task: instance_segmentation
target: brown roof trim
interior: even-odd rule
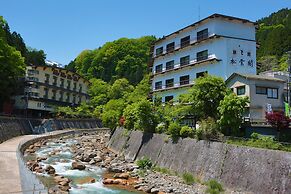
[[[90,81],[82,76],[76,72],[63,68],[55,66],[45,65],[34,65],[32,64],[28,66],[32,66],[33,68],[37,67],[41,67],[48,68],[46,67],[50,68],[55,69],[53,68],[61,70],[66,71],[66,73],[70,72],[77,75],[78,76],[86,81],[90,84]]]
[[[207,20],[217,18],[224,18],[230,20],[235,20],[240,21],[244,23],[249,23],[255,25],[257,29],[257,23],[255,22],[253,22],[249,20],[236,17],[224,15],[223,14],[219,14],[215,13],[216,14],[213,14],[201,20],[199,20],[199,21],[189,25],[183,28],[172,33],[162,37],[163,38],[160,38],[156,41],[153,43],[155,44],[165,39],[170,36],[175,35],[173,34],[177,34],[186,29],[200,24],[201,23]]]

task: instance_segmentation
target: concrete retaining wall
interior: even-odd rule
[[[14,137],[27,134],[32,134],[32,131],[34,127],[40,125],[42,121],[35,119],[16,118],[12,117],[0,117],[0,143]]]
[[[33,119],[22,118],[8,117],[0,117],[0,143],[7,140],[17,136],[28,134],[36,134],[54,131],[56,130],[71,129],[82,129],[101,128],[102,124],[100,120],[94,119],[51,119],[47,120]]]
[[[109,143],[109,147],[116,151],[123,152],[127,159],[138,159],[147,156],[155,163],[161,167],[165,167],[180,173],[189,172],[205,181],[213,178],[223,183],[226,187],[237,190],[241,190],[256,193],[291,193],[291,153],[286,152],[238,146],[226,144],[218,142],[199,141],[187,138],[178,140],[175,144],[164,135],[158,134],[145,134],[139,131],[134,131],[125,133],[123,128],[117,128],[112,137]]]

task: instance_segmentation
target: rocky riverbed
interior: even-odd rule
[[[157,172],[150,170],[141,170],[135,162],[126,160],[122,154],[115,153],[105,146],[109,140],[109,134],[104,131],[92,134],[85,134],[73,136],[72,135],[49,140],[44,140],[37,142],[30,146],[25,151],[25,156],[27,159],[27,166],[34,172],[40,176],[40,178],[49,189],[49,193],[118,193],[122,194],[133,193],[154,193],[158,194],[167,193],[179,193],[183,194],[200,193],[205,193],[206,186],[196,183],[189,185],[185,184],[180,177]]]

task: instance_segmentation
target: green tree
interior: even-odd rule
[[[91,84],[89,88],[88,93],[89,94],[91,98],[90,103],[95,107],[97,106],[106,104],[109,99],[108,98],[108,92],[110,88],[110,85],[102,80],[94,78],[90,80],[90,82]]]
[[[80,53],[80,54],[68,68],[72,67],[77,70],[77,72],[90,78],[98,78],[103,80],[107,82],[114,82],[116,79],[125,78],[130,82],[128,83],[135,85],[139,83],[143,78],[147,71],[147,65],[150,55],[150,47],[154,40],[155,42],[155,37],[151,36],[146,36],[137,39],[133,39],[123,38],[105,44],[101,47],[94,50],[86,50]]]
[[[108,95],[110,99],[117,99],[125,97],[127,95],[134,90],[134,88],[133,86],[129,84],[128,80],[124,78],[123,78],[115,81],[110,88],[108,92]]]
[[[155,132],[155,129],[157,125],[157,117],[153,109],[153,107],[152,103],[147,100],[143,100],[131,104],[126,107],[124,111],[125,123],[126,128],[129,129],[141,130],[147,132]]]
[[[123,111],[126,105],[125,101],[121,98],[119,99],[112,99],[105,104],[104,106],[101,114],[103,125],[110,128],[111,129],[113,129],[117,127],[119,123],[119,119],[121,118]]]
[[[218,122],[221,128],[225,134],[230,135],[230,134],[235,135],[239,135],[239,129],[241,125],[242,121],[242,117],[248,102],[249,102],[248,98],[244,97],[239,97],[235,94],[231,92],[229,94],[225,96],[223,100],[220,103],[218,109],[220,116]]]
[[[25,57],[25,60],[26,64],[41,65],[45,65],[46,54],[45,54],[43,50],[37,50],[35,49],[29,48]]]
[[[145,100],[147,99],[149,94],[151,90],[150,83],[150,77],[149,75],[145,75],[145,77],[141,81],[127,97],[127,99],[126,99],[128,103],[136,102],[141,100]]]
[[[15,49],[16,48],[9,46],[1,37],[0,39],[0,89],[1,87],[0,96],[0,102],[2,102],[12,95],[14,93],[17,86],[18,80],[20,77],[24,76],[25,68],[24,58],[22,57],[20,52]]]
[[[195,80],[195,83],[189,91],[189,95],[186,96],[186,100],[188,100],[191,105],[192,110],[197,111],[196,115],[199,117],[208,118],[206,117],[218,118],[218,109],[217,109],[221,100],[223,99],[227,92],[227,88],[222,78],[208,75],[204,77],[201,77]]]

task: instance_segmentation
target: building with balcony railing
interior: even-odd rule
[[[16,113],[27,112],[31,116],[39,116],[46,115],[50,112],[54,110],[54,107],[61,106],[76,106],[90,99],[87,93],[89,81],[82,77],[76,73],[58,66],[48,63],[45,65],[35,65],[27,66],[25,80],[25,86],[22,94],[15,96],[15,107]]]
[[[187,92],[188,88],[194,84],[196,78],[209,74],[221,77],[225,80],[231,75],[236,72],[246,74],[256,74],[256,42],[255,38],[256,24],[248,20],[219,14],[214,14],[206,18],[177,31],[161,38],[156,41],[151,49],[152,55],[152,59],[149,65],[152,75],[151,79],[152,83],[152,91],[153,97],[157,96],[161,97],[163,102],[174,99],[179,95]]]

